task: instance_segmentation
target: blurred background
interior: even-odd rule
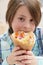
[[[9,0],[0,0],[0,35],[4,33],[4,32],[8,30],[8,24],[6,24],[5,14],[6,14],[7,7]],[[39,0],[41,4],[41,9],[42,15],[41,22],[38,27],[43,27],[43,0]]]

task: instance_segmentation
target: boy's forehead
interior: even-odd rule
[[[28,16],[32,17],[27,7],[25,6],[20,6],[17,10],[16,15],[24,16],[24,17]]]
[[[23,13],[28,12],[28,8],[25,6],[20,6],[17,10],[17,12],[21,13],[22,12]]]

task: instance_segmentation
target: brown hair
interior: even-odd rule
[[[8,23],[10,27],[12,22],[12,21],[15,15],[18,8],[23,5],[26,5],[28,9],[29,10],[31,15],[35,21],[35,25],[38,26],[39,22],[40,24],[41,15],[40,2],[39,4],[38,0],[10,0],[8,6],[8,8],[6,14],[6,20]]]

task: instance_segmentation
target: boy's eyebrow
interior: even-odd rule
[[[19,15],[22,17],[26,18],[26,16],[24,15]],[[32,16],[31,18],[27,18],[29,19],[33,19]]]
[[[25,15],[21,15],[19,16],[26,17]]]

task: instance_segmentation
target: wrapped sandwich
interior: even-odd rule
[[[24,33],[26,32],[20,31],[22,32],[18,31],[20,32],[14,32],[11,36],[12,41],[13,41],[15,46],[18,46],[22,48],[23,49],[28,50],[32,50],[33,47],[35,43],[35,34],[32,32]]]

